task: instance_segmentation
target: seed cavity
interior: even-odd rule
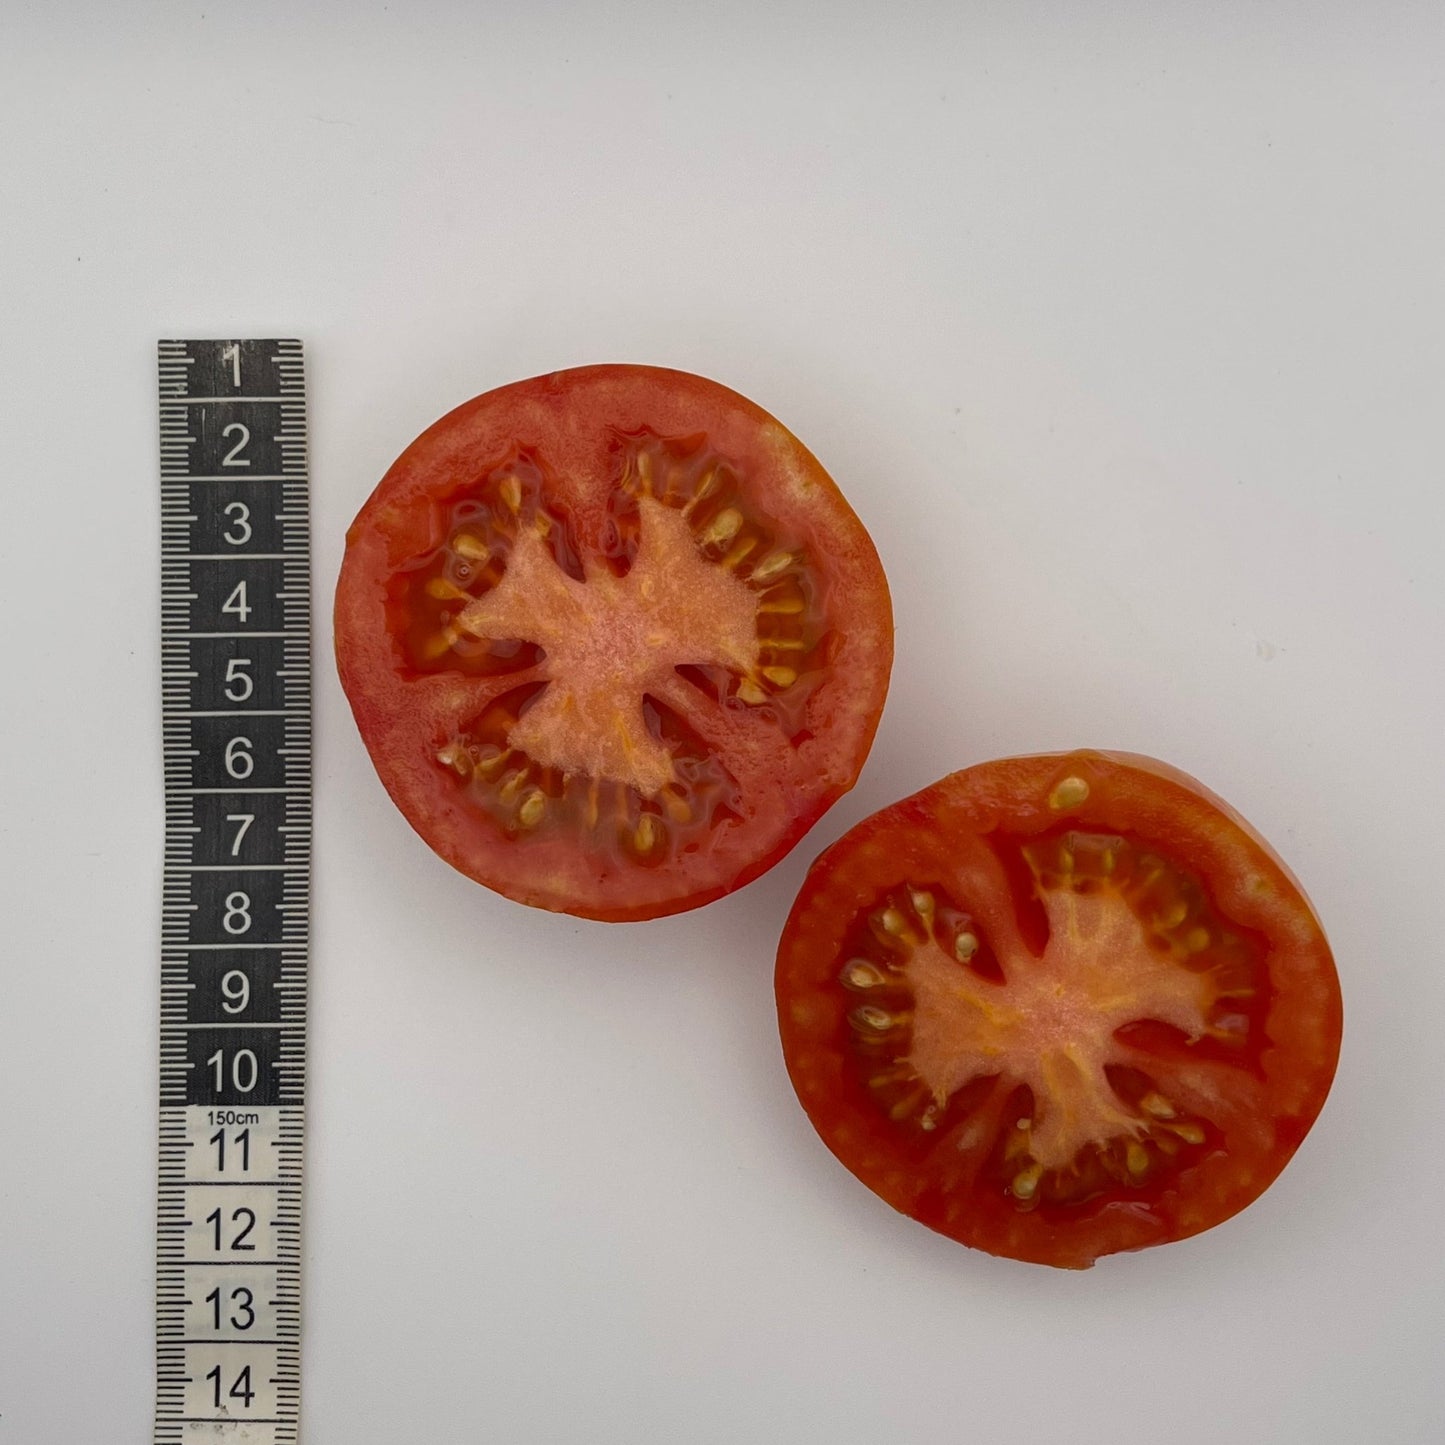
[[[1054,811],[1062,811],[1078,807],[1088,799],[1091,788],[1086,780],[1076,775],[1071,775],[1058,783],[1049,796],[1049,806]]]

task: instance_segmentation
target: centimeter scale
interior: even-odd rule
[[[309,540],[304,378],[301,344],[293,340],[159,342],[159,385],[162,539],[162,677],[166,825],[162,944],[155,1445],[290,1445],[298,1439],[300,1375],[300,1240],[311,804]]]

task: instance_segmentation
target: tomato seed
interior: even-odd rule
[[[1182,899],[1172,904],[1161,914],[1157,915],[1154,921],[1156,927],[1163,931],[1169,931],[1179,926],[1188,915],[1189,909],[1188,902]]]
[[[1029,1200],[1034,1197],[1043,1174],[1043,1167],[1036,1162],[1014,1176],[1010,1188],[1015,1197],[1021,1200]]]
[[[434,599],[450,601],[463,600],[468,602],[472,600],[471,595],[461,588],[452,583],[444,577],[438,576],[429,580],[426,585],[426,593]]]
[[[781,575],[794,561],[793,555],[785,550],[773,553],[766,557],[753,569],[750,579],[755,584],[769,583]]]
[[[742,514],[734,508],[724,508],[703,530],[699,539],[704,546],[722,545],[732,540],[743,524]]]
[[[854,959],[849,961],[841,972],[840,979],[844,986],[856,990],[864,990],[880,986],[887,982],[887,975],[875,964],[865,959]]]
[[[735,543],[720,563],[729,570],[735,570],[759,544],[760,538],[746,533]]]
[[[448,625],[429,638],[422,648],[423,660],[433,661],[450,651],[461,635],[453,628]]]
[[[849,1015],[849,1022],[860,1032],[881,1033],[891,1030],[898,1021],[892,1013],[874,1005],[865,1005],[852,1011]]]
[[[794,615],[804,612],[806,608],[806,600],[800,594],[788,594],[773,600],[766,600],[759,605],[758,611],[765,614]]]
[[[1055,811],[1061,811],[1079,806],[1088,799],[1090,791],[1089,782],[1078,776],[1072,775],[1060,781],[1049,795],[1049,807]]]
[[[1176,1118],[1177,1112],[1171,1103],[1159,1093],[1150,1091],[1139,1100],[1139,1107],[1153,1118],[1164,1120]]]

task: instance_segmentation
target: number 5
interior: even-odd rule
[[[230,658],[227,663],[224,694],[230,701],[239,702],[248,699],[253,693],[253,679],[246,670],[251,664],[251,658]],[[231,686],[234,682],[241,689],[233,693]]]

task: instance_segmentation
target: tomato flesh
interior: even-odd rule
[[[601,919],[643,918],[690,907],[735,888],[772,864],[856,778],[881,710],[891,655],[891,618],[883,575],[866,534],[818,463],[772,419],[735,394],[699,378],[642,367],[594,367],[519,384],[478,399],[427,432],[395,465],[352,528],[337,597],[337,641],[343,681],[378,771],[411,822],[442,855],[472,876],[519,900]]]
[[[1323,934],[1295,882],[1245,824],[1193,783],[1151,761],[1088,753],[993,763],[962,772],[864,822],[815,864],[790,918],[779,952],[777,986],[784,1054],[799,1097],[832,1151],[895,1207],[968,1244],[1021,1259],[1078,1267],[1110,1252],[1164,1242],[1209,1227],[1245,1206],[1279,1173],[1319,1111],[1333,1073],[1341,1034],[1338,983]]]

